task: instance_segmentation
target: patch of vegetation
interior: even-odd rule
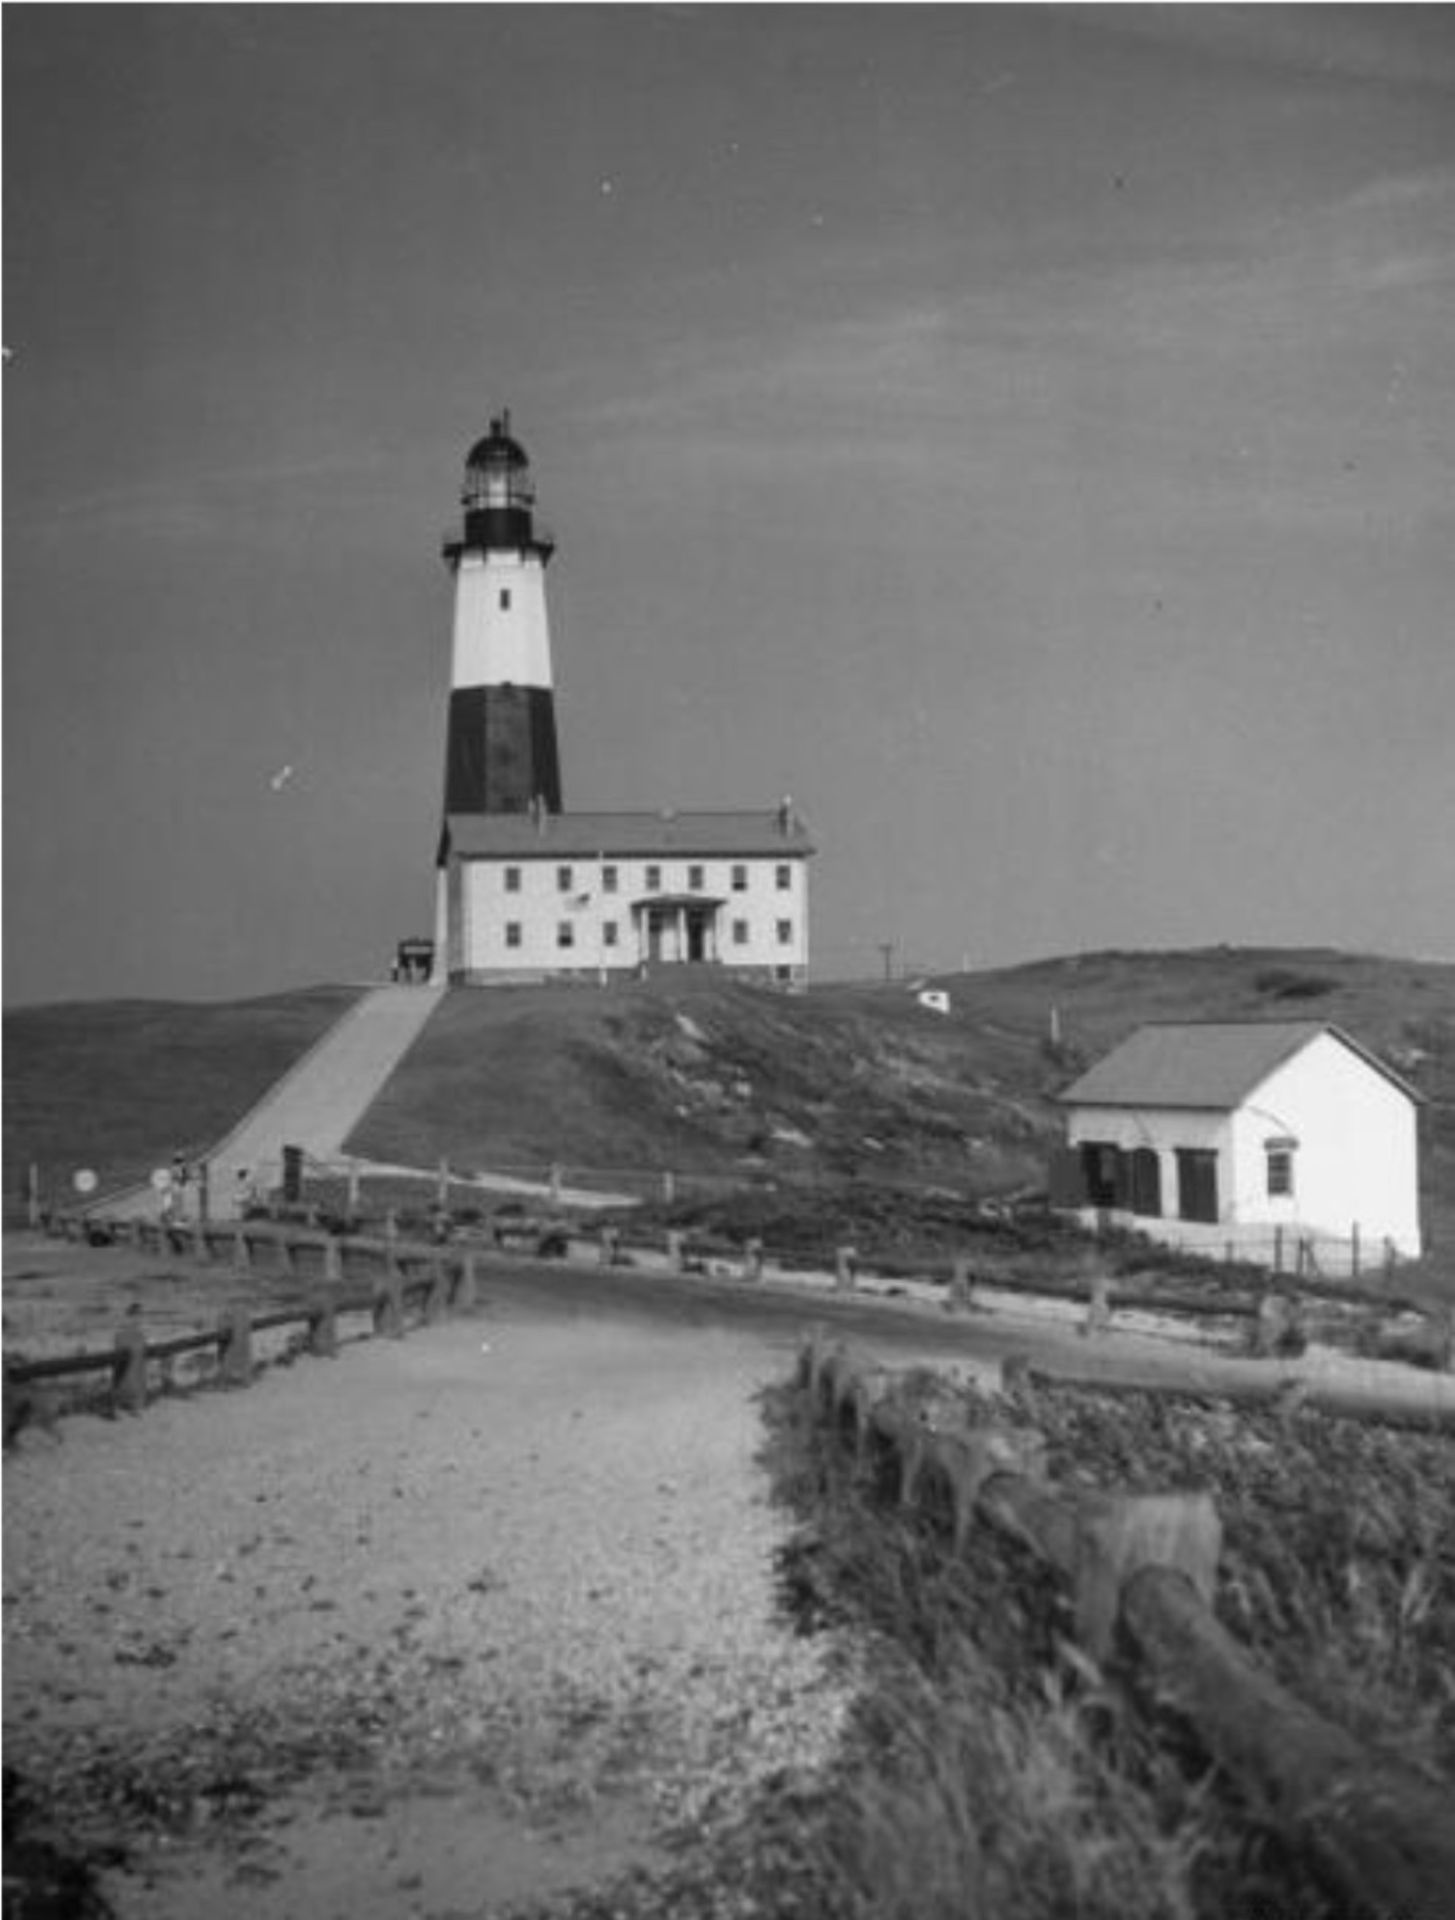
[[[1321,998],[1334,992],[1337,983],[1329,977],[1284,967],[1261,969],[1254,977],[1255,988],[1261,994],[1280,1000],[1301,1000]]]

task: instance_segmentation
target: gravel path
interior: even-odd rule
[[[123,1920],[329,1920],[482,1915],[656,1859],[672,1832],[728,1816],[757,1782],[780,1769],[817,1765],[831,1751],[849,1695],[820,1642],[797,1639],[775,1615],[771,1559],[785,1524],[767,1505],[755,1391],[789,1367],[787,1336],[550,1311],[513,1301],[489,1314],[266,1374],[249,1392],[164,1402],[136,1421],[71,1420],[29,1440],[5,1471],[6,1758],[96,1841],[120,1841],[132,1855],[105,1886]]]

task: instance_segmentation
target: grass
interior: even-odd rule
[[[1310,1920],[1344,1920],[1309,1867],[1206,1764],[1186,1732],[1142,1711],[1129,1673],[1095,1669],[1069,1645],[1065,1594],[1025,1549],[981,1528],[956,1560],[932,1521],[899,1513],[833,1437],[809,1421],[802,1397],[785,1389],[768,1396],[769,1462],[777,1495],[798,1523],[782,1565],[785,1598],[804,1632],[846,1627],[869,1644],[868,1682],[833,1777],[760,1816],[753,1843],[784,1898],[762,1910],[818,1920],[1058,1920],[1068,1914],[1112,1920],[1247,1920],[1276,1910]],[[1455,1448],[1307,1415],[1289,1445],[1272,1416],[1236,1416],[1052,1389],[1021,1399],[1011,1416],[1047,1433],[1053,1477],[1127,1486],[1212,1485],[1227,1527],[1218,1612],[1287,1683],[1332,1717],[1455,1779]]]
[[[4,1154],[8,1177],[7,1216],[12,1209],[25,1171],[32,1162],[42,1169],[42,1197],[57,1206],[72,1203],[71,1174],[84,1166],[99,1174],[101,1192],[138,1180],[180,1151],[192,1155],[217,1141],[356,1000],[355,988],[325,986],[238,1003],[187,1004],[139,1001],[64,1004],[7,1012],[5,1019]]]

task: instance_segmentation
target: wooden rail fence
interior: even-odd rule
[[[45,1396],[58,1386],[101,1375],[101,1396],[111,1412],[141,1412],[153,1396],[152,1369],[183,1356],[216,1353],[218,1385],[246,1388],[256,1375],[254,1339],[268,1332],[298,1329],[303,1353],[322,1359],[338,1352],[338,1320],[345,1315],[370,1314],[374,1337],[404,1338],[411,1316],[424,1325],[475,1310],[479,1300],[478,1256],[472,1249],[453,1254],[441,1248],[383,1240],[355,1240],[343,1245],[329,1236],[229,1230],[228,1237],[235,1266],[250,1270],[256,1253],[268,1249],[278,1273],[297,1274],[300,1251],[316,1257],[320,1280],[302,1301],[257,1313],[237,1304],[224,1308],[213,1328],[149,1339],[140,1320],[127,1320],[109,1348],[4,1364],[4,1439],[7,1446],[26,1423],[48,1424],[54,1410]],[[194,1257],[209,1258],[220,1231],[188,1228],[182,1232]],[[368,1260],[379,1269],[371,1284],[346,1286],[344,1260]],[[132,1222],[145,1246],[148,1232],[169,1250],[178,1231]]]
[[[958,1552],[974,1523],[990,1524],[1024,1542],[1071,1585],[1078,1639],[1099,1662],[1119,1643],[1141,1663],[1155,1698],[1168,1704],[1194,1729],[1203,1747],[1266,1817],[1309,1850],[1334,1888],[1359,1911],[1430,1916],[1448,1911],[1455,1880],[1455,1833],[1448,1792],[1391,1757],[1372,1751],[1273,1681],[1213,1615],[1212,1599],[1221,1545],[1221,1522],[1206,1493],[1131,1496],[1057,1487],[1046,1480],[1042,1436],[1007,1424],[938,1432],[907,1408],[895,1394],[895,1377],[816,1337],[801,1352],[798,1377],[816,1418],[851,1436],[860,1457],[874,1450],[896,1467],[899,1501],[921,1503],[928,1492],[952,1514],[952,1550]]]

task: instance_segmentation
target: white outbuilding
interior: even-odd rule
[[[1418,1175],[1418,1093],[1373,1053],[1331,1023],[1293,1022],[1146,1024],[1058,1096],[1067,1111],[1067,1149],[1053,1167],[1052,1200],[1093,1220],[1135,1228],[1166,1244],[1288,1267],[1310,1260],[1323,1271],[1341,1273],[1421,1254]]]

